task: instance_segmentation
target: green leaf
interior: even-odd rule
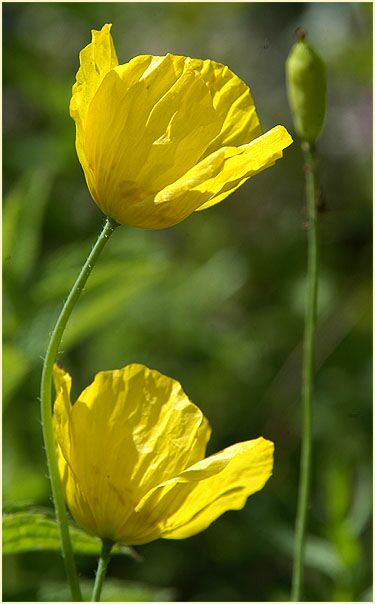
[[[4,271],[9,274],[20,284],[24,283],[31,274],[35,266],[39,254],[40,240],[40,231],[45,209],[50,193],[52,181],[51,175],[41,170],[26,175],[10,193],[4,203],[3,222]]]
[[[60,540],[58,528],[56,521],[49,511],[35,511],[10,513],[3,516],[3,554],[13,554],[34,551],[60,551]],[[101,545],[101,539],[89,535],[80,528],[73,526],[69,526],[73,549],[76,554],[97,555],[100,553]],[[114,554],[124,554],[130,556],[139,560],[140,558],[132,548],[120,545],[116,545],[111,552]]]
[[[315,569],[334,579],[339,576],[345,573],[345,567],[334,545],[330,542],[324,539],[312,535],[308,535],[306,540],[305,557],[305,563],[306,567]],[[289,527],[278,525],[279,526],[269,527],[270,531],[268,535],[274,546],[286,555],[293,559],[294,545],[294,533]]]
[[[365,529],[367,525],[371,522],[372,512],[372,486],[371,469],[363,466],[357,469],[357,483],[352,496],[352,503],[350,511],[346,521],[349,532],[354,536],[358,537]]]
[[[86,295],[80,302],[71,318],[64,335],[63,342],[63,350],[69,349],[94,333],[112,323],[115,318],[123,313],[125,305],[135,298],[139,292],[152,284],[154,277],[151,270],[147,269],[138,273],[134,271],[132,275],[131,283],[126,284],[122,283],[118,283],[118,279],[106,289],[96,293],[95,296]]]
[[[9,452],[12,441],[12,435],[7,432],[4,436],[5,447],[3,461],[3,472],[4,504],[9,506],[12,502],[25,501],[29,501],[30,503],[42,501],[48,496],[49,491],[47,478],[37,465],[32,463],[20,450]]]
[[[170,601],[174,600],[175,595],[170,588],[162,588],[129,581],[123,581],[107,578],[104,583],[101,600],[108,602],[147,602]],[[40,587],[37,598],[41,601],[64,601],[69,600],[70,593],[68,588],[65,583],[57,582],[46,582]],[[80,583],[84,601],[90,601],[93,586],[93,582],[82,580]]]
[[[3,375],[3,411],[7,402],[8,403],[12,395],[20,385],[28,373],[30,366],[30,361],[25,356],[22,351],[14,346],[8,344],[4,344],[3,349],[2,365]]]
[[[361,602],[372,602],[373,600],[373,586],[371,585],[361,594],[360,599]]]

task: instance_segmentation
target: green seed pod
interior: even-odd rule
[[[287,92],[295,128],[301,139],[313,144],[320,135],[324,121],[326,109],[326,72],[324,62],[311,46],[305,41],[305,32],[301,28],[297,32],[298,40],[292,48],[286,61],[286,74]]]

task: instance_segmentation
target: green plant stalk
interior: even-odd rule
[[[302,146],[304,157],[304,167],[306,183],[306,190],[308,233],[307,297],[305,323],[302,387],[302,444],[298,500],[296,522],[292,584],[291,600],[295,602],[301,601],[303,584],[304,568],[304,558],[311,477],[312,455],[313,388],[315,365],[315,336],[317,313],[318,285],[318,244],[317,221],[317,160],[315,148],[312,144],[303,141]]]
[[[81,294],[94,265],[110,236],[118,225],[108,217],[103,228],[80,273],[63,307],[51,336],[44,361],[41,382],[41,392],[40,396],[42,429],[53,498],[56,514],[57,523],[59,527],[63,557],[68,581],[70,586],[73,601],[82,601],[82,597],[70,537],[64,496],[59,474],[53,425],[51,396],[52,378],[53,367],[61,340],[69,318],[75,305]]]
[[[94,602],[99,602],[101,594],[102,588],[110,558],[111,551],[114,544],[112,541],[106,540],[102,540],[102,546],[101,553],[99,558],[97,571],[91,601]]]

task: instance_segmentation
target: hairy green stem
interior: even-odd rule
[[[317,222],[317,162],[316,153],[313,145],[303,141],[304,166],[306,183],[308,234],[307,302],[306,307],[303,364],[302,397],[302,443],[298,500],[296,521],[291,600],[295,602],[301,601],[303,588],[304,562],[308,509],[310,497],[310,491],[312,456],[313,385],[315,366],[315,337],[317,310],[318,282],[318,245]]]
[[[114,545],[112,541],[106,540],[102,540],[102,546],[101,553],[99,558],[94,587],[91,600],[93,602],[99,602],[108,564],[110,560],[110,556],[113,545]]]
[[[107,241],[118,224],[108,218],[76,281],[63,307],[51,336],[44,361],[41,382],[41,392],[40,396],[42,428],[52,493],[61,540],[62,552],[67,576],[71,591],[73,601],[82,601],[82,597],[70,538],[65,501],[59,474],[56,452],[52,413],[51,392],[53,367],[65,327],[76,303],[81,294],[94,265]]]

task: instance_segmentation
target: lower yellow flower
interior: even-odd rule
[[[57,442],[60,472],[68,505],[75,520],[89,532],[102,538],[130,545],[143,544],[159,538],[178,539],[189,537],[205,529],[226,510],[243,508],[248,496],[261,489],[272,473],[273,459],[273,443],[262,438],[235,444],[212,456],[204,458],[206,447],[211,431],[207,420],[199,409],[188,398],[177,381],[139,364],[133,364],[119,370],[100,372],[72,406],[70,399],[71,376],[55,365],[54,375],[57,394],[55,403],[54,426]]]

